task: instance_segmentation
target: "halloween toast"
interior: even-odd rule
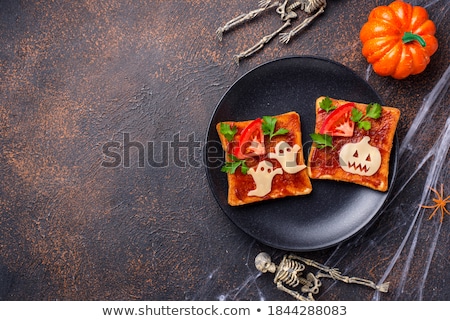
[[[303,156],[300,117],[296,112],[289,112],[280,115],[264,117],[246,121],[227,121],[218,123],[216,127],[225,155],[225,164],[221,170],[227,173],[228,189],[228,205],[235,206],[247,204],[270,199],[276,199],[291,196],[308,194],[313,190],[306,169],[305,161]]]
[[[395,132],[401,112],[396,108],[371,104],[358,103],[324,97],[319,97],[316,101],[315,111],[316,115],[315,133],[311,135],[313,142],[308,158],[308,174],[311,179],[325,179],[355,183],[383,192],[388,190],[389,163]]]

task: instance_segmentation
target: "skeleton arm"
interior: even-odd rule
[[[291,254],[287,257],[290,259],[298,260],[304,263],[309,266],[311,266],[324,271],[328,273],[328,272],[333,271],[336,273],[340,273],[337,269],[333,268],[330,268],[324,265],[314,261],[310,259],[308,259],[298,256]]]
[[[307,18],[300,24],[294,28],[290,31],[285,33],[281,33],[280,36],[280,42],[287,44],[293,36],[294,36],[307,26],[318,16],[324,12],[325,6],[322,6],[315,14]]]
[[[216,31],[217,36],[220,42],[223,37],[223,33],[228,31],[238,25],[253,19],[261,13],[272,8],[277,7],[281,4],[277,1],[273,3],[269,0],[270,1],[265,0],[261,0],[259,4],[260,8],[251,11],[245,14],[240,15],[227,22],[223,27],[219,27]]]
[[[367,286],[384,293],[388,292],[389,284],[389,282],[384,283],[380,285],[377,285],[372,281],[356,277],[354,277],[342,276],[341,274],[335,275],[337,274],[326,274],[320,272],[316,274],[317,278],[323,277],[330,278],[350,284],[357,284]]]
[[[284,25],[274,32],[270,34],[263,37],[260,41],[250,48],[243,52],[239,53],[239,54],[234,56],[234,58],[237,64],[239,64],[240,59],[245,58],[255,53],[264,47],[265,43],[266,44],[283,30],[291,25],[291,21],[287,20]]]

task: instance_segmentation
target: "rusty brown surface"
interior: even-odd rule
[[[168,300],[217,299],[219,295],[240,287],[251,266],[247,249],[264,249],[235,227],[221,212],[209,190],[203,167],[171,164],[162,168],[139,166],[136,148],[131,150],[130,167],[104,168],[102,146],[109,141],[123,141],[126,132],[132,141],[144,142],[153,141],[157,152],[177,134],[185,142],[192,133],[199,142],[204,140],[209,120],[217,103],[226,90],[238,77],[257,65],[275,58],[292,55],[317,55],[339,61],[364,78],[367,65],[361,54],[358,33],[369,12],[380,1],[366,1],[363,6],[356,0],[331,1],[325,14],[287,46],[272,41],[260,52],[236,66],[231,57],[280,24],[276,16],[270,15],[236,29],[218,42],[214,33],[219,25],[239,13],[253,9],[257,1],[1,1],[0,6],[0,181],[0,300]],[[450,21],[444,19],[438,29],[440,47],[424,74],[400,81],[372,76],[369,81],[388,105],[402,106],[402,117],[398,132],[401,141],[423,99],[448,66]],[[371,273],[378,277],[377,267],[386,259],[382,253],[374,253]],[[286,299],[267,281],[263,286],[272,299]],[[253,289],[237,299],[259,299],[257,290]],[[352,299],[352,292],[342,290],[338,298]],[[326,292],[323,299],[336,299],[336,292]],[[362,291],[357,299],[370,299],[371,293]],[[201,162],[201,150],[196,150],[195,158]],[[329,252],[324,251],[316,255],[325,258]],[[210,280],[207,276],[213,271],[217,271]]]

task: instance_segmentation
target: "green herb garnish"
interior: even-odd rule
[[[287,129],[283,128],[278,129],[276,132],[274,132],[277,119],[273,117],[267,116],[263,116],[262,128],[263,130],[264,135],[269,135],[269,139],[272,139],[274,136],[287,134],[289,132]]]
[[[235,126],[231,127],[229,124],[225,123],[220,123],[220,133],[223,134],[228,141],[232,141],[234,137],[237,132],[237,128]]]
[[[380,104],[376,103],[372,103],[367,105],[366,110],[366,115],[364,116],[362,112],[356,108],[353,108],[352,111],[351,120],[355,122],[358,126],[359,128],[367,131],[371,129],[371,122],[367,119],[377,119],[381,116],[382,108]]]
[[[316,143],[317,148],[321,149],[327,147],[333,147],[332,142],[332,136],[325,134],[312,133],[310,136],[312,139],[314,143]]]
[[[337,106],[334,106],[332,100],[328,97],[326,97],[319,102],[319,107],[327,112],[331,111],[337,108]]]
[[[227,173],[234,174],[238,167],[241,166],[241,171],[243,174],[247,174],[247,172],[249,169],[247,165],[246,164],[245,160],[241,160],[234,156],[235,155],[230,154],[231,162],[226,162],[224,166],[221,169],[221,171]]]

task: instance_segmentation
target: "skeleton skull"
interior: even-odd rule
[[[255,258],[255,265],[258,270],[264,273],[268,272],[274,273],[276,270],[276,264],[271,261],[271,257],[266,253],[264,252],[260,252]]]

